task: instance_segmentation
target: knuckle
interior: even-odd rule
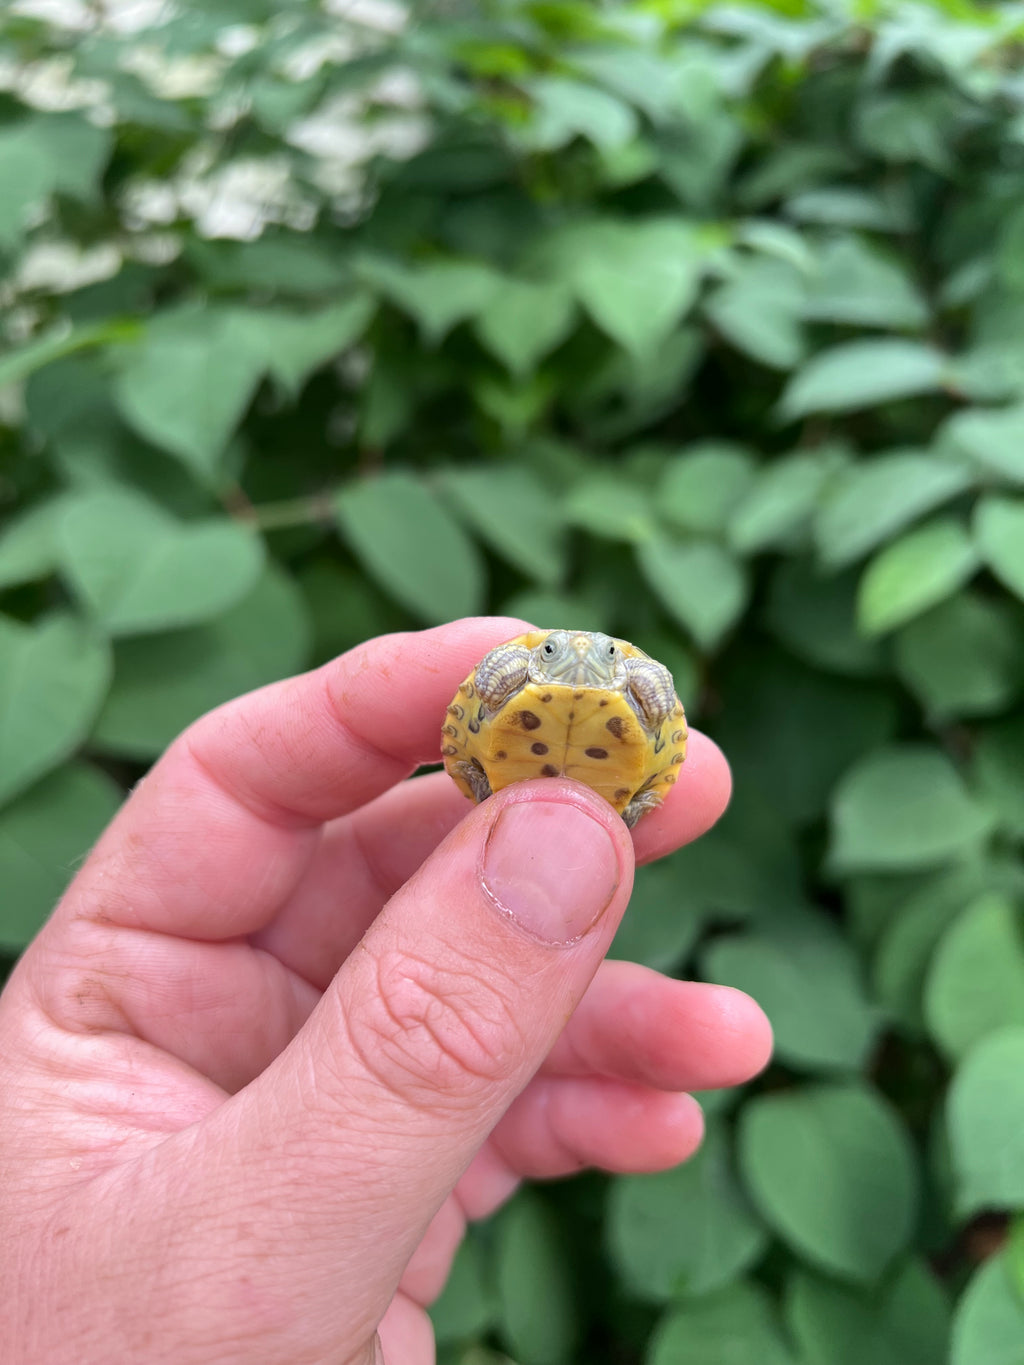
[[[522,1035],[516,1021],[508,983],[494,980],[493,967],[475,970],[471,962],[442,966],[402,952],[388,952],[377,961],[376,989],[347,1020],[350,1039],[366,1070],[391,1091],[420,1106],[436,1109],[439,1105],[457,1107],[476,1101],[486,1090],[509,1079],[520,1066]]]

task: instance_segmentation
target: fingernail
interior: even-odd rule
[[[505,807],[491,829],[484,852],[483,879],[485,889],[498,906],[534,937],[553,944],[567,944],[584,936],[597,923],[610,902],[618,884],[618,857],[609,832],[597,821],[574,805],[549,801],[524,801]]]

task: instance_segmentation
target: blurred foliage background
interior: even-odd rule
[[[1019,4],[693,3],[686,0],[442,0],[409,9],[390,0],[210,0],[204,5],[17,0],[0,17],[0,937],[11,956],[28,940],[127,787],[180,729],[208,707],[385,631],[493,609],[626,635],[672,666],[691,718],[722,742],[735,766],[736,798],[725,820],[698,845],[643,873],[615,951],[663,969],[744,987],[764,1005],[777,1031],[776,1063],[746,1091],[706,1097],[709,1137],[694,1161],[661,1177],[584,1178],[526,1193],[467,1240],[436,1316],[443,1361],[529,1365],[1020,1365],[1024,1358],[1024,997],[1024,10]]]

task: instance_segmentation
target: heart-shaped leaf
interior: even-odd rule
[[[79,498],[63,518],[59,533],[62,569],[74,590],[97,621],[111,636],[137,634],[196,624],[214,618],[240,600],[255,584],[265,556],[260,538],[227,517],[184,523],[172,517],[143,497],[127,491],[102,490]]]
[[[10,799],[69,757],[84,740],[101,705],[110,680],[111,662],[109,645],[79,621],[67,615],[55,615],[31,626],[0,616],[0,804]]]

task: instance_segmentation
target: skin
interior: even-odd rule
[[[529,627],[509,618],[482,618],[372,641],[319,670],[239,699],[203,718],[173,744],[106,830],[0,997],[0,1358],[9,1365],[183,1364],[428,1365],[434,1352],[425,1306],[440,1292],[467,1220],[488,1216],[527,1178],[557,1177],[589,1165],[613,1171],[656,1171],[687,1158],[701,1141],[701,1113],[686,1090],[737,1084],[759,1071],[770,1053],[770,1029],[756,1004],[732,989],[669,980],[637,965],[602,960],[628,899],[634,862],[659,858],[708,829],[728,802],[729,771],[716,746],[697,734],[672,796],[632,832],[589,789],[558,779],[519,784],[472,808],[443,772],[404,782],[416,765],[436,759],[438,721],[458,682],[487,650]]]

